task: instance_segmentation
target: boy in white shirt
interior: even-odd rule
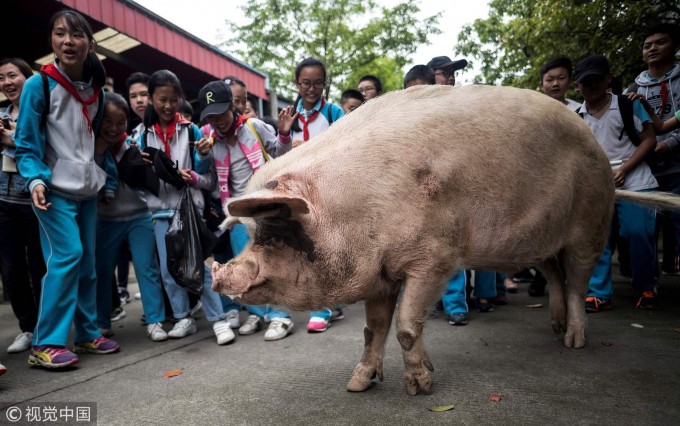
[[[575,82],[585,101],[579,112],[606,153],[612,165],[613,184],[618,188],[634,191],[649,191],[659,186],[644,158],[656,147],[656,141],[650,118],[639,101],[634,101],[632,108],[636,135],[629,135],[624,126],[623,103],[629,101],[626,97],[613,95],[607,89],[612,77],[607,59],[601,55],[595,55],[586,58],[577,64],[575,71]],[[617,232],[620,238],[627,244],[630,254],[633,287],[639,293],[636,308],[649,309],[656,307],[656,269],[655,212],[627,201],[617,199],[614,212],[619,228],[612,227],[611,233]],[[594,312],[610,309],[613,293],[611,271],[611,238],[591,277],[586,302],[586,312]]]

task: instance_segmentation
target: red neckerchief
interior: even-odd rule
[[[309,117],[310,118],[305,119],[301,113],[298,118],[303,125],[303,141],[309,141],[309,135],[308,124],[315,120],[320,113],[323,108],[325,103],[325,100],[322,96],[321,100],[321,104],[318,110],[314,111]]]
[[[159,137],[164,144],[164,150],[167,155],[171,158],[171,153],[170,144],[176,131],[177,124],[180,119],[180,114],[176,113],[172,120],[169,124],[166,131],[161,130],[160,123],[154,124],[154,128],[155,132]]]
[[[234,136],[237,129],[243,125],[248,119],[248,117],[244,115],[239,115],[237,119],[232,124],[232,125],[225,135],[221,135],[225,140],[229,140],[233,136]],[[217,139],[218,135],[214,129],[211,135],[214,141]]]
[[[86,100],[83,100],[79,93],[70,81],[52,64],[50,64],[41,66],[41,71],[50,76],[66,89],[76,100],[82,104],[82,111],[86,118],[88,125],[88,129],[92,131],[91,119],[87,107],[91,104],[98,100],[101,93],[100,87],[93,85],[94,92],[93,96]]]
[[[128,135],[124,133],[120,139],[111,149],[112,154],[114,158],[118,155],[123,144],[126,140]]]

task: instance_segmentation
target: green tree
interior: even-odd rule
[[[408,0],[390,8],[378,7],[374,0],[254,0],[243,4],[242,8],[249,23],[240,27],[227,19],[227,24],[233,36],[220,45],[222,49],[233,52],[269,75],[270,86],[284,96],[294,97],[296,90],[294,84],[294,71],[297,64],[304,58],[312,56],[322,60],[327,66],[327,82],[326,97],[331,92],[336,95],[343,89],[356,86],[353,71],[361,69],[381,76],[380,65],[389,65],[389,71],[400,70],[399,74],[419,45],[426,43],[429,35],[441,33],[437,26],[440,14],[429,17],[421,21],[415,18],[420,9],[416,0]]]
[[[383,87],[383,92],[401,89],[403,86],[402,82],[403,78],[403,66],[392,59],[387,57],[379,57],[365,65],[352,69],[350,73],[344,81],[345,85],[338,87],[343,90],[350,88],[356,89],[359,79],[365,75],[374,75],[380,79]]]
[[[604,54],[610,61],[613,75],[625,86],[631,83],[636,75],[646,67],[641,59],[641,38],[647,27],[663,22],[680,23],[680,3],[676,0],[619,1],[611,0],[491,0],[488,18],[478,20],[464,27],[459,35],[456,52],[476,59],[482,74],[475,77],[476,83],[497,84],[529,88],[537,88],[540,77],[540,67],[551,58],[562,55],[570,56],[574,62],[592,54]]]

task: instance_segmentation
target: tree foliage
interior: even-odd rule
[[[540,79],[540,67],[553,57],[565,55],[571,58],[574,63],[583,58],[594,54],[603,54],[609,59],[614,77],[624,85],[631,83],[636,75],[646,68],[641,58],[641,45],[643,34],[647,28],[662,22],[680,23],[680,3],[676,0],[619,1],[611,0],[491,0],[488,19],[477,19],[473,24],[465,26],[459,35],[455,51],[479,61],[481,76],[474,77],[477,83],[498,84],[529,88],[536,88]]]
[[[240,27],[227,19],[227,24],[233,36],[221,44],[221,48],[233,52],[269,75],[270,86],[282,95],[292,97],[295,92],[294,71],[297,64],[304,58],[312,56],[322,60],[327,66],[327,96],[332,89],[336,95],[341,89],[357,86],[355,70],[364,70],[368,73],[386,77],[380,66],[388,66],[388,73],[399,69],[399,88],[401,79],[401,71],[419,45],[426,43],[429,35],[441,33],[437,26],[440,14],[429,17],[421,21],[415,18],[420,9],[416,0],[408,0],[390,8],[378,7],[374,0],[251,0],[241,6],[249,23]],[[387,79],[386,89],[392,89],[394,78]]]

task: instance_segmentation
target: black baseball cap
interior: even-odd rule
[[[198,96],[199,106],[201,110],[200,121],[202,121],[208,116],[221,114],[228,110],[231,106],[232,98],[232,93],[228,84],[221,80],[208,83],[200,89]]]
[[[468,63],[467,60],[463,59],[452,61],[449,57],[445,56],[439,56],[434,58],[428,62],[427,66],[433,70],[440,69],[450,69],[454,71],[462,69],[466,67]]]
[[[608,61],[604,55],[593,55],[582,60],[575,66],[574,73],[574,81],[578,83],[582,82],[587,77],[596,75],[599,76],[606,76],[610,74],[611,70]]]

